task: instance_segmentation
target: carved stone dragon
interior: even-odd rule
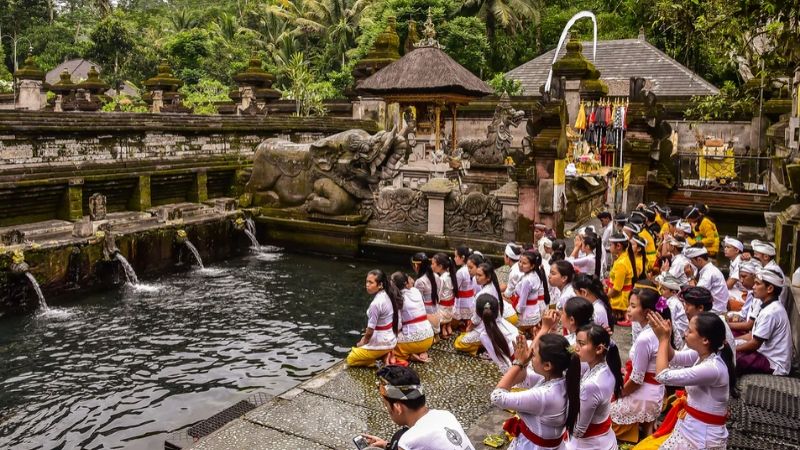
[[[267,139],[256,148],[252,175],[244,190],[253,195],[254,206],[269,206],[279,208],[299,208],[309,213],[320,213],[326,215],[340,215],[357,213],[360,202],[373,199],[373,193],[382,185],[388,185],[398,172],[397,164],[405,155],[409,145],[413,146],[415,125],[412,121],[401,130],[394,129],[371,135],[363,130],[350,130],[307,144],[296,144],[283,139]]]
[[[463,149],[465,157],[472,163],[483,164],[503,164],[507,156],[512,143],[511,129],[518,127],[525,117],[524,111],[516,111],[511,105],[508,95],[504,93],[501,97],[494,114],[492,123],[487,127],[487,137],[483,139],[466,139],[459,142],[459,146]]]

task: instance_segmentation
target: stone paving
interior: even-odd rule
[[[192,448],[208,450],[238,448],[280,450],[311,449],[353,449],[352,437],[364,432],[388,438],[399,428],[389,418],[376,390],[374,369],[348,368],[341,362],[327,370],[259,407],[197,442]],[[459,419],[477,449],[489,449],[481,443],[486,435],[499,433],[503,422],[510,414],[489,404],[489,395],[502,375],[491,362],[454,351],[451,339],[436,344],[430,353],[432,360],[429,364],[413,364],[426,388],[428,405],[433,408],[449,410]],[[621,353],[625,359],[630,339],[625,339],[628,328],[617,331]]]

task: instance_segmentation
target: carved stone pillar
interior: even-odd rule
[[[69,180],[61,205],[59,217],[64,220],[75,221],[81,220],[83,216],[82,204],[83,194],[83,186],[84,182],[83,178],[74,178]]]
[[[490,193],[495,196],[502,205],[503,233],[503,239],[506,241],[516,241],[517,237],[519,200],[518,189],[518,183],[510,181],[499,189]]]
[[[428,200],[428,225],[427,234],[440,236],[444,234],[444,223],[445,213],[444,202],[446,197],[453,190],[453,185],[449,180],[441,178],[434,178],[419,188],[426,196]]]
[[[32,55],[29,54],[22,67],[13,74],[17,84],[17,97],[15,105],[15,109],[21,109],[35,111],[41,110],[45,104],[45,95],[43,91],[43,84],[45,76],[44,72],[40,70],[33,59]]]

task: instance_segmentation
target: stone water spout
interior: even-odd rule
[[[49,310],[49,308],[39,285],[36,279],[30,271],[29,265],[25,261],[25,257],[23,251],[19,249],[12,251],[12,263],[10,267],[11,272],[17,275],[24,276],[27,278],[37,295],[40,309],[45,312]]]
[[[260,248],[260,244],[257,239],[256,234],[256,230],[255,223],[252,218],[244,218],[240,217],[234,220],[234,228],[239,231],[243,231],[246,236],[248,237],[251,243],[251,248],[256,249]]]
[[[134,284],[139,284],[138,276],[130,263],[121,253],[116,244],[116,236],[108,224],[102,224],[95,235],[98,239],[102,240],[103,261],[110,262],[117,261],[122,268],[127,282]]]
[[[179,246],[187,248],[192,254],[198,266],[203,270],[204,267],[201,256],[200,256],[198,251],[188,238],[186,231],[182,229],[179,229],[176,234],[176,242]],[[181,252],[179,255],[179,260],[182,261],[182,257],[183,253]]]

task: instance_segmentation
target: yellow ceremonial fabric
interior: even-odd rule
[[[668,222],[664,222],[661,226],[660,233],[661,236],[664,236],[669,233],[669,224]]]
[[[412,355],[424,353],[428,351],[433,344],[434,338],[430,337],[421,341],[398,343],[394,351],[395,358],[399,360],[407,360]],[[478,347],[473,354],[475,354],[480,347],[480,342],[478,342]]]
[[[612,428],[616,436],[618,441],[622,441],[626,442],[635,443],[639,441],[639,423],[627,424],[628,425],[621,424],[617,424],[612,422]]]
[[[715,257],[718,252],[720,244],[720,238],[716,226],[711,220],[704,216],[698,227],[695,228],[695,238],[688,238],[687,241],[691,246],[698,242],[702,242],[710,257]]]
[[[473,356],[477,354],[481,347],[481,342],[479,341],[472,343],[464,343],[463,340],[467,333],[461,333],[456,339],[454,343],[454,348],[458,351],[468,353],[473,355]]]
[[[609,276],[609,281],[612,288],[619,293],[609,299],[612,309],[622,311],[626,311],[628,306],[628,300],[632,286],[632,282],[633,270],[627,254],[623,253],[613,263]]]
[[[510,323],[515,326],[517,326],[518,320],[518,316],[515,312],[515,314],[506,318],[505,319]]]
[[[663,443],[671,436],[671,432],[662,436],[655,438],[651,435],[639,442],[632,450],[658,450]]]
[[[574,127],[578,130],[584,130],[586,127],[586,116],[584,104],[585,103],[581,102]]]
[[[348,355],[346,359],[347,365],[353,367],[370,367],[375,365],[376,360],[381,358],[392,350],[374,350],[357,347],[353,347]]]
[[[641,230],[638,234],[641,238],[645,240],[646,242],[645,250],[647,262],[647,269],[648,271],[652,269],[654,265],[657,258],[657,253],[654,239],[648,230]]]
[[[567,164],[566,159],[556,159],[554,162],[554,175],[553,173],[554,181],[554,185],[565,185],[566,176],[565,172]]]
[[[698,173],[701,180],[708,181],[712,181],[721,178],[736,178],[735,167],[735,160],[733,150],[729,149],[724,151],[724,157],[699,156],[699,162]]]

